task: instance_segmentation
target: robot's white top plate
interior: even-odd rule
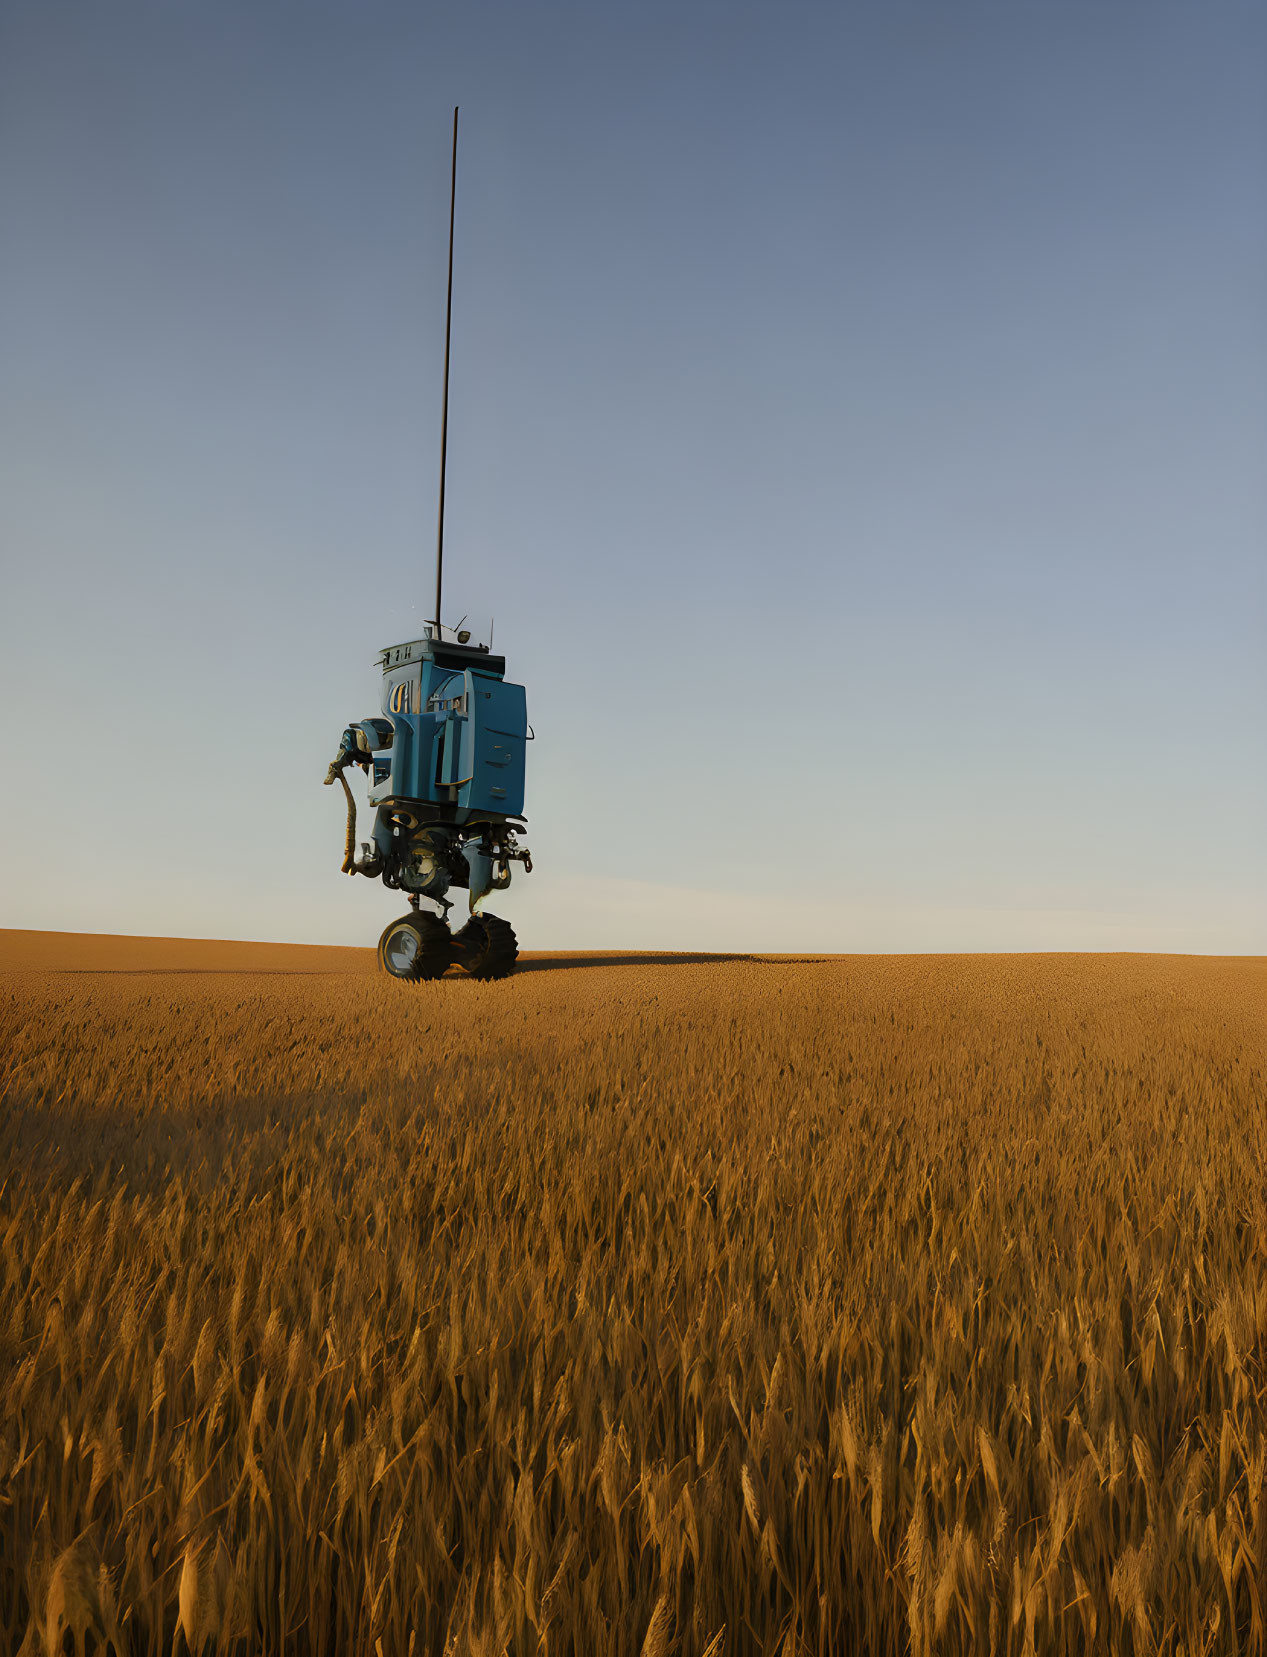
[[[428,653],[424,647],[431,642],[431,639],[414,641],[391,647],[386,647],[380,652],[379,663],[385,670],[417,660],[422,660]]]
[[[469,629],[438,628],[427,622],[424,637],[384,648],[377,659],[384,674],[389,675],[412,664],[442,657],[445,666],[470,666],[496,677],[503,677],[505,669],[504,657],[493,657],[489,646],[472,641]]]
[[[383,671],[414,661],[421,661],[429,656],[431,645],[437,641],[456,645],[462,643],[456,630],[444,625],[437,630],[434,624],[427,623],[422,638],[393,646],[384,647],[378,659]]]

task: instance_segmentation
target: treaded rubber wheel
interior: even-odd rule
[[[473,916],[452,939],[454,959],[473,978],[487,980],[504,978],[514,972],[518,951],[516,936],[510,924],[499,917],[481,914]]]
[[[378,960],[381,969],[396,978],[411,981],[435,980],[441,977],[453,960],[454,940],[441,917],[427,913],[410,913],[389,925],[382,934],[378,947]]]

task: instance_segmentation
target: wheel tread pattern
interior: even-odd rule
[[[509,922],[497,916],[481,914],[473,916],[453,938],[454,954],[459,965],[473,978],[484,980],[502,979],[513,973],[517,960],[518,948],[516,936]]]

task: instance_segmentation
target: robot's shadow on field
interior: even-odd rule
[[[554,971],[598,967],[624,967],[709,964],[750,961],[757,957],[743,954],[669,953],[647,953],[573,956],[563,955],[522,958],[518,961],[516,975],[538,971]]]

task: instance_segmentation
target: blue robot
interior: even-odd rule
[[[421,638],[381,651],[382,714],[348,726],[325,780],[341,782],[348,801],[348,825],[343,872],[381,879],[387,887],[407,893],[412,912],[386,927],[378,946],[379,965],[394,977],[413,981],[437,979],[454,963],[478,979],[504,978],[515,969],[518,942],[509,923],[479,908],[487,893],[508,888],[515,861],[531,872],[531,853],[517,839],[523,828],[525,753],[529,737],[524,686],[505,681],[505,659],[470,641],[470,633],[428,624]],[[376,809],[371,841],[355,846],[355,802],[345,773],[353,765],[366,773],[369,804]],[[453,888],[468,890],[470,917],[454,934],[447,920]],[[424,897],[437,907],[435,913],[420,909]]]
[[[386,928],[377,947],[380,966],[397,979],[436,980],[454,963],[476,978],[502,978],[514,971],[518,945],[510,923],[479,909],[486,894],[509,887],[513,862],[531,872],[531,856],[516,838],[523,827],[525,743],[529,738],[524,687],[505,681],[505,660],[464,632],[442,627],[445,486],[458,124],[455,107],[453,132],[434,622],[427,623],[421,638],[383,650],[381,715],[348,726],[324,781],[342,783],[348,812],[343,872],[381,879],[389,888],[406,893],[412,911]],[[345,773],[356,765],[367,775],[369,804],[376,809],[372,840],[356,847],[356,804]],[[470,918],[457,933],[449,931],[447,893],[455,887],[469,891]],[[439,913],[420,909],[425,897]]]

